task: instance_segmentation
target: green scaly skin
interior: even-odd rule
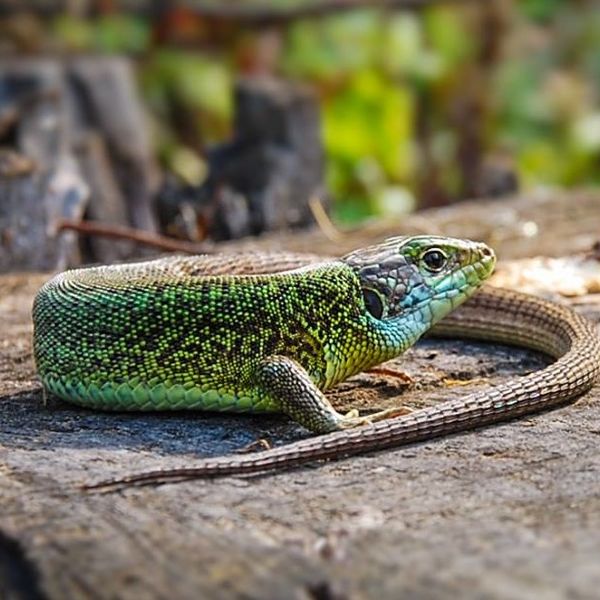
[[[193,409],[246,412],[284,411],[313,431],[324,432],[364,423],[364,419],[338,415],[320,393],[348,377],[402,353],[435,323],[470,296],[492,272],[495,260],[489,247],[468,241],[422,236],[411,238],[394,238],[379,245],[359,250],[340,259],[315,262],[315,257],[264,255],[170,258],[143,263],[75,270],[60,274],[46,284],[37,295],[33,308],[35,360],[44,388],[62,399],[87,407],[106,410],[164,410]],[[423,257],[430,250],[442,251],[445,260],[442,270],[431,270]]]

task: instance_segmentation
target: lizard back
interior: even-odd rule
[[[319,387],[326,388],[364,367],[364,363],[380,361],[383,343],[365,313],[359,283],[352,269],[343,263],[331,261],[271,274],[213,274],[231,271],[227,258],[192,257],[163,259],[142,263],[75,270],[56,276],[41,289],[34,303],[34,355],[44,386],[63,399],[93,408],[127,410],[202,409],[212,410],[271,411],[277,408],[252,380],[258,363],[268,356],[284,354],[300,363]],[[278,269],[284,264],[298,266],[312,259],[297,257],[279,265],[267,258],[261,269]],[[248,264],[257,264],[255,255]]]

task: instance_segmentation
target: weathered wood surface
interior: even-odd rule
[[[31,360],[29,303],[45,276],[3,276],[0,283],[0,598],[288,598],[311,599],[358,598],[594,598],[600,586],[600,449],[600,393],[598,388],[572,406],[511,423],[444,439],[263,478],[234,478],[130,490],[112,495],[83,494],[76,485],[127,472],[191,462],[197,457],[232,452],[261,437],[279,445],[303,436],[302,430],[283,418],[255,418],[227,415],[175,414],[137,415],[94,413],[50,399],[45,406]],[[413,378],[413,384],[388,374],[362,374],[339,388],[332,398],[340,409],[384,407],[400,402],[419,407],[544,366],[544,358],[527,352],[480,344],[427,341],[387,366]],[[579,300],[578,307],[600,321],[598,299]],[[336,249],[322,243],[321,251]]]
[[[0,144],[14,146],[15,150],[12,154],[30,162],[30,169],[4,173],[0,180],[0,271],[59,269],[78,262],[79,253],[76,237],[72,234],[58,238],[52,232],[52,222],[60,217],[80,219],[84,213],[89,195],[89,187],[82,177],[76,160],[71,152],[68,126],[67,87],[61,67],[55,60],[12,60],[4,58],[0,62],[0,113],[3,123],[0,133]]]
[[[130,63],[118,57],[32,58],[3,57],[0,61],[0,145],[30,162],[30,169],[7,174],[4,168],[0,177],[0,271],[59,269],[80,264],[80,250],[75,234],[57,235],[57,221],[62,218],[80,220],[83,215],[117,225],[130,225],[151,231],[156,229],[152,205],[159,178],[145,121],[145,115],[134,86]],[[107,262],[131,256],[133,245],[93,240],[82,252],[88,260]],[[0,160],[4,167],[6,152],[4,148]]]

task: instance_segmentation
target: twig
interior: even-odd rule
[[[397,379],[401,381],[406,385],[410,385],[414,384],[414,379],[407,374],[403,372],[388,368],[384,367],[373,367],[366,372],[371,374],[382,375],[392,377]]]
[[[212,246],[183,241],[137,229],[120,226],[87,221],[77,221],[69,219],[59,219],[56,223],[56,231],[72,230],[84,235],[93,236],[100,236],[115,239],[120,239],[127,240],[166,251],[179,252],[190,254],[203,254],[215,252]]]
[[[267,440],[263,438],[260,438],[244,446],[235,452],[239,454],[252,453],[252,452],[268,450],[272,448],[272,444]]]
[[[337,229],[331,220],[324,207],[321,198],[315,195],[309,199],[309,207],[316,222],[320,229],[327,239],[333,242],[341,241],[344,237],[343,233]]]

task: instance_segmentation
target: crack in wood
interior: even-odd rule
[[[30,560],[20,542],[7,534],[6,532],[0,531],[0,597],[12,600],[44,600],[48,597],[41,592],[39,584],[39,574],[34,562]]]

